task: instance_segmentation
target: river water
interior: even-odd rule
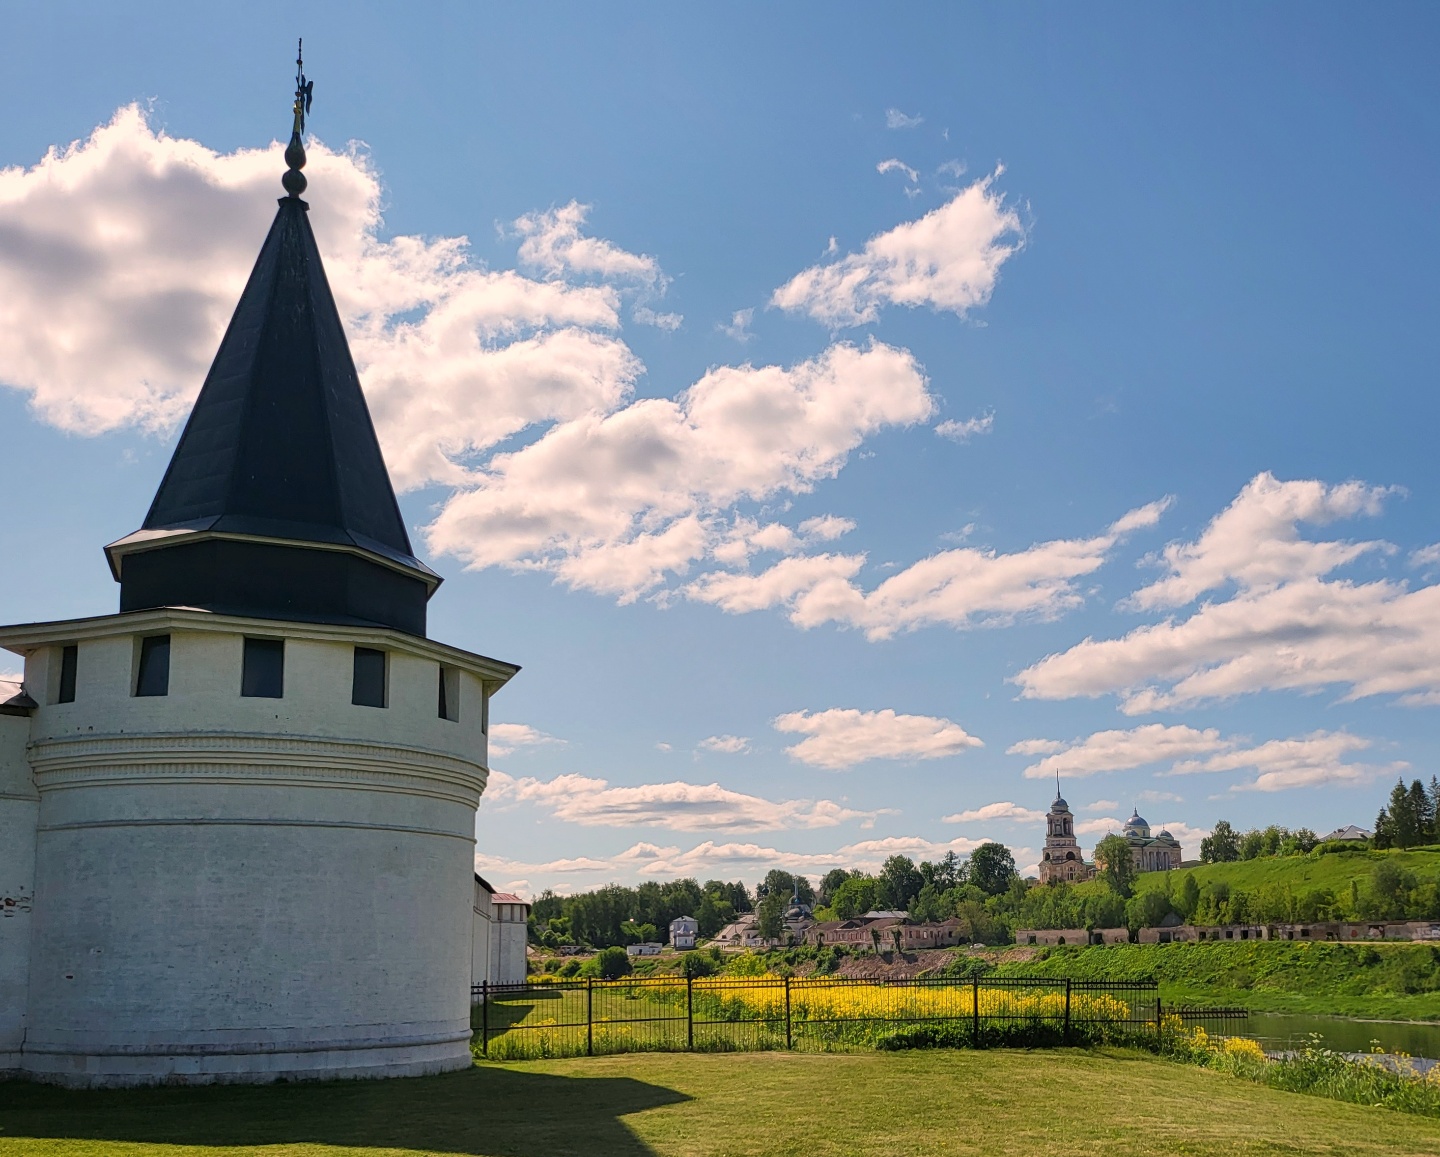
[[[1297,1014],[1251,1013],[1247,1020],[1215,1023],[1212,1031],[1218,1034],[1252,1037],[1270,1052],[1301,1048],[1311,1043],[1311,1034],[1318,1034],[1324,1047],[1347,1053],[1364,1053],[1378,1047],[1388,1053],[1404,1053],[1413,1057],[1440,1060],[1440,1023],[1365,1020]]]

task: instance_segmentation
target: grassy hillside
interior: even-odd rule
[[[1247,861],[1203,865],[1170,873],[1172,887],[1178,888],[1185,874],[1193,874],[1198,884],[1226,883],[1233,889],[1253,891],[1266,886],[1290,886],[1296,893],[1325,887],[1338,894],[1348,889],[1352,878],[1364,886],[1377,863],[1388,860],[1403,870],[1431,880],[1440,875],[1440,845],[1418,849],[1337,853],[1320,856],[1265,857]],[[1139,875],[1136,891],[1165,888],[1167,872],[1152,872]]]
[[[1043,949],[1032,961],[1000,965],[999,974],[1033,974],[1081,979],[1127,980],[1153,976],[1160,981],[1162,998],[1169,1004],[1238,1005],[1257,1011],[1300,1012],[1393,1019],[1440,1020],[1440,945],[1400,943],[1376,944],[1273,942],[1201,943]]]

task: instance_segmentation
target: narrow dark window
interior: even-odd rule
[[[62,647],[59,685],[57,703],[70,703],[75,701],[78,660],[78,646],[71,645]]]
[[[244,648],[241,695],[245,697],[284,698],[284,640],[244,638]]]
[[[489,696],[488,691],[482,688],[481,697],[481,731],[488,736],[490,710],[489,709]]]
[[[438,688],[438,714],[440,718],[452,721],[459,721],[459,674],[456,669],[441,665],[439,669]]]
[[[164,696],[168,694],[168,682],[170,662],[170,635],[144,637],[141,641],[135,696]]]
[[[387,707],[386,686],[386,652],[357,646],[354,652],[354,662],[352,692],[352,704],[382,708]]]

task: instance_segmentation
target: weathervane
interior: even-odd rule
[[[303,68],[303,37],[297,44],[297,60],[296,89],[293,109],[294,120],[291,138],[284,155],[288,168],[282,179],[282,185],[292,198],[298,198],[305,190],[308,181],[300,171],[307,164],[302,140],[306,117],[310,110],[313,99],[313,81],[307,81]]]

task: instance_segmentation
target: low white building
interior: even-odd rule
[[[525,983],[527,974],[527,943],[529,904],[513,894],[498,892],[482,877],[475,873],[472,927],[472,987],[483,984],[500,985]],[[472,1000],[479,998],[472,992]]]
[[[636,944],[628,945],[626,949],[627,956],[631,957],[650,956],[659,956],[663,949],[663,945],[652,942],[644,942]]]
[[[692,950],[696,945],[698,934],[698,921],[692,916],[681,916],[671,921],[669,926],[670,942],[672,947],[677,950]]]

